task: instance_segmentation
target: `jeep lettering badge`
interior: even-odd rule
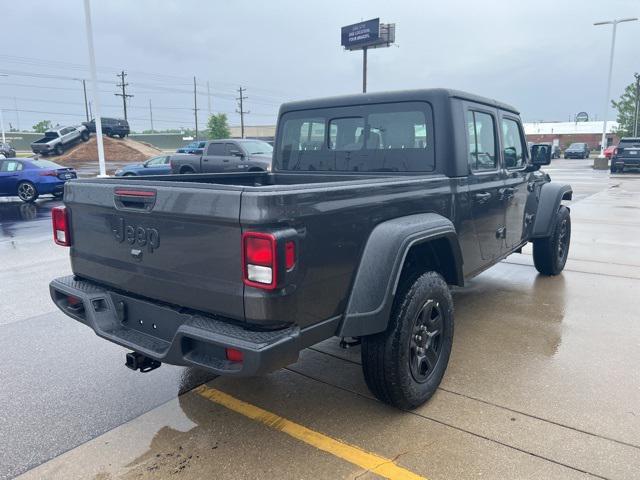
[[[155,228],[131,225],[126,225],[123,217],[117,217],[112,230],[115,238],[118,243],[125,241],[130,245],[142,248],[146,246],[148,251],[152,252],[159,247],[160,243],[159,231]]]

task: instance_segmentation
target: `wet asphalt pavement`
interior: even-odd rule
[[[571,203],[573,230],[570,257],[563,275],[552,278],[537,276],[528,247],[455,291],[456,335],[450,364],[439,391],[430,402],[412,412],[396,411],[374,400],[365,387],[360,369],[359,349],[341,350],[334,338],[304,352],[297,364],[261,378],[237,380],[204,376],[195,370],[166,366],[148,374],[133,373],[123,366],[125,350],[97,338],[90,330],[58,312],[48,298],[47,284],[51,278],[70,273],[66,250],[51,242],[49,214],[56,201],[41,199],[33,206],[0,200],[0,279],[3,299],[0,314],[0,480],[31,470],[24,478],[350,478],[379,478],[380,470],[350,460],[349,448],[358,448],[387,460],[398,478],[637,478],[640,468],[640,332],[638,292],[640,274],[640,173],[609,176],[608,171],[592,171],[584,161],[560,161],[547,169],[554,180],[571,182],[575,193]],[[320,433],[326,443],[311,444],[294,436],[303,427]],[[258,407],[282,419],[266,425],[250,413]],[[326,438],[345,442],[329,449]]]

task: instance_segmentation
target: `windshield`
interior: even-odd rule
[[[249,154],[271,154],[273,151],[273,147],[266,142],[257,140],[250,141],[244,141],[240,143],[244,150]]]
[[[56,168],[54,169],[64,168],[66,168],[53,162],[46,160],[35,160],[31,161],[31,163],[39,168]]]
[[[572,149],[579,149],[583,148],[584,143],[572,143],[569,148]]]

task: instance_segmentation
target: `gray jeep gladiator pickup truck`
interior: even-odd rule
[[[561,203],[573,196],[570,185],[553,183],[539,168],[550,162],[550,145],[534,145],[529,152],[517,109],[508,105],[458,91],[432,89],[365,94],[287,103],[280,108],[272,171],[75,180],[65,184],[64,206],[53,210],[54,240],[69,247],[73,275],[52,280],[49,288],[53,301],[65,314],[90,327],[101,337],[132,350],[125,359],[130,368],[148,371],[164,363],[203,368],[220,375],[248,376],[271,371],[297,361],[300,350],[336,335],[360,343],[364,378],[378,399],[401,408],[416,408],[434,393],[444,374],[452,347],[454,324],[450,286],[458,286],[533,241],[534,266],[544,275],[557,275],[566,263],[571,231],[569,209]]]

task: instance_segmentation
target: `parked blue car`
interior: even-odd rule
[[[0,196],[17,196],[25,202],[34,202],[41,194],[51,194],[57,197],[62,197],[65,182],[78,176],[74,169],[61,166],[51,161],[27,159],[11,158],[7,159],[0,159]]]
[[[203,154],[203,150],[207,141],[194,141],[176,150],[176,153],[181,153],[196,154],[200,155]]]
[[[116,170],[115,176],[127,176],[150,175],[159,175],[171,173],[171,168],[169,162],[169,156],[165,155],[161,156],[153,157],[143,163],[127,165],[120,169]]]

